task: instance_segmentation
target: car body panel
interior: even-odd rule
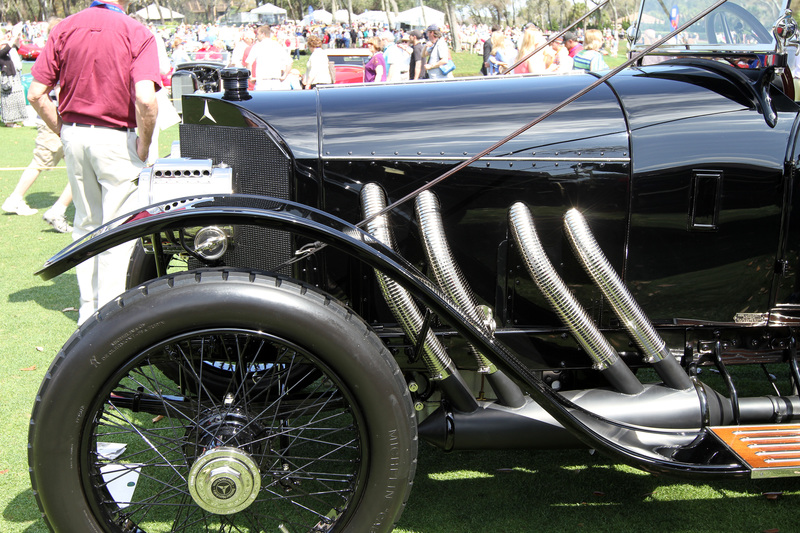
[[[677,317],[700,316],[709,321],[732,322],[737,313],[757,313],[774,305],[770,295],[781,229],[788,140],[796,135],[797,105],[786,101],[775,129],[768,126],[759,114],[746,107],[728,83],[711,73],[654,66],[639,74],[615,77],[611,83],[622,101],[631,126],[633,165],[629,251],[626,264],[626,278],[642,307],[654,320],[667,320]],[[655,79],[645,92],[633,79],[642,75]],[[704,181],[709,183],[711,198],[700,198]],[[694,286],[690,300],[685,297],[686,286]]]
[[[701,68],[652,66],[625,72],[435,188],[443,201],[455,243],[464,242],[464,262],[479,297],[495,305],[497,280],[510,287],[505,316],[509,323],[534,325],[553,321],[524,272],[507,280],[500,276],[494,259],[487,265],[485,251],[503,240],[506,198],[510,196],[527,202],[549,233],[557,234],[561,215],[568,207],[579,206],[602,227],[602,247],[656,320],[699,315],[709,321],[732,321],[735,314],[768,309],[781,225],[787,143],[795,128],[797,105],[781,100],[778,125],[772,129],[729,80]],[[367,85],[318,89],[318,97],[290,92],[254,93],[246,106],[277,132],[294,158],[323,171],[323,189],[317,192],[330,203],[305,199],[355,222],[359,217],[357,193],[364,179],[379,177],[391,199],[417,188],[421,176],[431,177],[477,153],[596,79],[589,74],[386,85],[377,90]],[[723,195],[701,209],[710,210],[716,221],[711,227],[689,222],[692,183],[709,172],[721,173]],[[548,249],[578,292],[592,291],[561,241],[553,240]],[[719,306],[719,293],[739,276],[745,276],[752,285],[728,306]],[[768,236],[755,247],[728,246],[725,234],[736,240],[744,226]],[[685,282],[704,276],[713,278],[689,301],[677,294]],[[217,117],[214,98],[195,103],[187,121],[201,120],[205,105]],[[504,94],[503,105],[486,114],[484,102],[494,94]],[[671,251],[678,247],[693,251],[692,261],[678,259]],[[736,198],[759,201],[754,208],[743,213]],[[426,105],[392,108],[387,103],[401,99]],[[485,246],[477,250],[468,235],[485,237]],[[454,116],[448,104],[459,100],[461,112]],[[317,138],[308,135],[309,127],[320,132]],[[420,250],[408,250],[419,260]]]

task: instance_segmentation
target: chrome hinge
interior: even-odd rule
[[[784,259],[777,259],[775,266],[775,273],[781,276],[785,276],[789,269],[789,264],[788,260]]]

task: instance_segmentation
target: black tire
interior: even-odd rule
[[[243,271],[203,270],[171,275],[146,283],[103,308],[68,340],[44,379],[34,407],[29,435],[29,461],[34,494],[50,528],[58,533],[142,531],[390,531],[404,508],[416,468],[417,438],[415,417],[408,391],[397,364],[369,327],[356,315],[326,295],[291,281]],[[203,386],[206,365],[225,367],[238,376],[224,392]],[[106,488],[115,476],[133,472],[137,480],[121,478],[122,485],[134,481],[135,488],[128,502],[119,490]],[[176,383],[159,370],[165,361],[182,364],[185,383]],[[120,458],[105,458],[97,452],[97,442],[126,444]],[[313,383],[286,377],[298,363],[321,375]],[[252,353],[256,343],[266,347],[256,359],[239,360],[237,354]]]
[[[158,277],[154,256],[146,252],[141,240],[137,240],[130,258],[126,279],[126,290],[130,290]],[[231,378],[230,372],[223,368],[210,367],[206,370],[204,378],[204,385],[216,391],[224,390]],[[172,363],[159,364],[159,369],[175,382],[184,383],[181,373],[183,372],[179,365]],[[176,273],[177,269],[182,270],[188,269],[187,261],[179,259],[172,255],[164,255],[164,261],[168,273]],[[295,380],[301,378],[313,380],[318,376],[312,373],[308,373],[306,368],[295,368]]]

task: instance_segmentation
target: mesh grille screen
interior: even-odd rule
[[[290,162],[272,141],[265,131],[253,128],[233,128],[229,127],[182,124],[180,128],[181,157],[212,159],[215,165],[224,163],[233,168],[234,176],[234,191],[240,193],[264,195],[290,200],[291,188],[290,181],[291,169]],[[235,230],[235,246],[224,255],[224,263],[229,266],[274,271],[276,267],[291,257],[292,249],[291,234],[286,232],[249,226],[237,226]],[[289,274],[289,269],[285,266],[280,272]]]

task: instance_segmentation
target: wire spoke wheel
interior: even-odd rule
[[[126,529],[134,525],[142,531],[191,531],[199,525],[214,532],[227,525],[238,528],[278,522],[288,531],[326,531],[347,506],[358,484],[363,422],[353,415],[350,396],[334,376],[324,370],[321,363],[292,344],[256,332],[223,330],[194,332],[152,347],[110,380],[108,398],[94,407],[84,449],[88,468],[87,482],[105,519]],[[226,390],[206,387],[203,376],[223,367],[238,379],[231,379]],[[177,383],[165,376],[158,367],[178,361],[183,383]],[[319,378],[306,385],[291,370],[300,367]],[[121,487],[133,482],[135,488],[130,494]],[[124,453],[112,460],[113,451],[124,447]]]
[[[416,466],[416,424],[410,397],[399,368],[374,333],[351,312],[321,293],[285,280],[238,271],[210,270],[175,274],[143,284],[104,308],[73,335],[52,365],[40,389],[32,415],[29,452],[32,487],[50,528],[61,533],[94,531],[150,533],[175,532],[276,532],[390,531],[406,503]]]

